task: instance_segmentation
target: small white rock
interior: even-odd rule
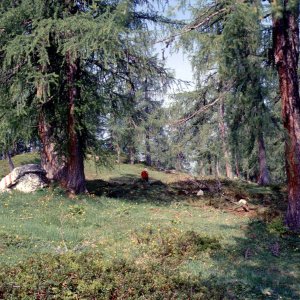
[[[238,202],[238,204],[243,205],[247,205],[247,200],[243,199],[240,199]]]
[[[197,196],[203,196],[204,194],[203,190],[200,189],[197,193]]]

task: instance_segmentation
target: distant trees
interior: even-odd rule
[[[162,107],[163,99],[162,101],[163,93],[173,79],[171,74],[165,69],[163,63],[155,57],[144,62],[140,62],[139,69],[135,70],[135,74],[131,74],[130,79],[128,101],[121,104],[122,108],[111,113],[107,120],[108,124],[108,131],[110,135],[111,144],[117,153],[119,158],[121,153],[126,154],[130,163],[134,163],[138,159],[144,159],[146,164],[150,166],[155,164],[152,158],[153,152],[152,146],[159,126],[165,126],[166,120],[162,116],[158,117],[158,112],[163,111]],[[159,122],[154,121],[159,119]]]
[[[242,175],[248,179],[256,177],[259,184],[268,184],[270,180],[270,168],[267,163],[268,158],[266,140],[279,127],[275,123],[273,104],[274,94],[270,93],[271,89],[274,85],[274,77],[271,72],[266,69],[268,62],[268,45],[265,41],[266,37],[260,34],[265,30],[259,22],[260,7],[254,3],[242,3],[235,4],[218,1],[205,5],[199,5],[198,9],[194,9],[195,21],[186,26],[185,30],[189,35],[184,35],[181,42],[185,47],[192,59],[196,73],[197,84],[202,89],[206,89],[208,78],[214,82],[209,88],[211,95],[215,89],[213,99],[220,99],[219,110],[219,135],[222,142],[222,158],[225,162],[225,172],[227,177],[232,177],[232,170],[235,170],[236,177]],[[211,109],[211,114],[215,113]],[[255,155],[257,159],[252,159]],[[191,42],[193,46],[191,51]]]
[[[281,2],[270,1],[270,6],[263,2],[233,2],[215,1],[207,3],[200,3],[194,11],[195,20],[183,28],[182,33],[191,33],[182,38],[183,43],[190,52],[192,44],[198,46],[197,56],[194,53],[194,64],[198,71],[205,71],[197,76],[199,83],[215,69],[220,81],[231,81],[231,87],[226,94],[227,103],[224,110],[230,131],[233,159],[236,167],[236,174],[244,171],[246,166],[242,167],[241,156],[249,156],[253,151],[253,145],[256,140],[257,148],[258,174],[257,179],[259,184],[268,184],[270,180],[269,170],[273,168],[267,165],[267,147],[273,148],[279,154],[281,138],[275,138],[274,132],[280,133],[281,124],[277,121],[278,112],[276,107],[277,95],[271,90],[277,87],[271,68],[274,62],[278,72],[283,124],[285,131],[285,148],[286,172],[288,181],[289,201],[287,216],[287,224],[292,230],[300,230],[300,186],[299,175],[300,144],[299,139],[300,111],[299,88],[297,72],[299,51],[299,1],[285,0]],[[251,160],[248,159],[246,170],[249,169]],[[282,160],[275,163],[280,164]]]

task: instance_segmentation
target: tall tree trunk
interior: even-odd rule
[[[235,169],[236,175],[239,179],[240,178],[239,163],[238,157],[236,152],[235,154]]]
[[[115,143],[115,147],[114,147],[116,151],[117,155],[117,164],[120,164],[121,162],[121,148],[118,143]]]
[[[182,152],[181,152],[177,154],[176,159],[175,167],[176,171],[182,171],[183,169],[183,165]]]
[[[146,165],[151,166],[152,164],[151,152],[150,141],[150,130],[149,126],[146,126],[145,129],[145,137],[146,155]],[[148,78],[146,77],[144,84],[144,92],[146,104],[145,111],[147,120],[148,118],[150,113],[150,109],[149,105],[150,105],[148,101],[150,101],[149,97],[148,84]]]
[[[152,164],[151,152],[150,141],[150,136],[149,129],[147,126],[146,129],[145,139],[146,153],[146,165],[151,166]]]
[[[226,176],[231,179],[233,178],[232,168],[231,165],[229,151],[227,145],[227,140],[226,127],[224,119],[224,111],[225,113],[224,105],[224,101],[222,98],[221,101],[219,109],[219,115],[220,119],[219,123],[220,137],[221,135],[222,148],[225,162]]]
[[[202,176],[206,176],[206,172],[204,164],[202,160],[198,162],[199,168],[198,174],[200,174]]]
[[[73,61],[70,53],[68,52],[66,56],[67,66],[68,99],[68,123],[67,127],[68,139],[68,154],[66,167],[67,169],[67,173],[66,182],[64,183],[69,191],[76,194],[86,192],[86,184],[84,170],[84,159],[83,142],[83,138],[76,128],[75,103],[76,99],[80,99],[80,93],[79,89],[76,85],[76,78],[78,80],[80,71],[79,60]]]
[[[263,133],[260,133],[258,137],[258,148],[259,168],[259,175],[258,184],[261,185],[266,185],[270,184],[270,174],[267,165],[266,153],[264,140]]]
[[[208,155],[208,169],[209,175],[213,175],[212,160],[210,152]]]
[[[9,165],[10,171],[13,171],[15,167],[13,162],[11,156],[10,150],[7,151],[7,156]]]
[[[299,6],[299,1],[295,1],[283,0],[282,15],[279,17],[273,13],[273,38],[274,56],[279,78],[280,93],[282,102],[282,115],[284,127],[286,131],[285,151],[286,161],[286,168],[288,184],[288,206],[286,218],[287,225],[291,230],[300,231],[300,103],[298,77],[299,41],[299,28],[298,24]],[[278,6],[278,2],[274,1],[273,4]]]
[[[129,156],[130,164],[133,165],[134,165],[135,161],[135,150],[133,146],[132,146],[130,147],[129,148]]]
[[[218,179],[219,178],[221,174],[220,173],[220,166],[218,157],[216,155],[215,160],[215,175]]]

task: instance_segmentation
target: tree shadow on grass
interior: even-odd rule
[[[245,231],[245,237],[238,237],[235,244],[226,247],[214,256],[218,266],[222,266],[222,275],[217,275],[219,282],[228,282],[229,290],[232,290],[233,299],[264,299],[300,299],[300,270],[299,266],[300,256],[300,240],[299,236],[285,234],[280,236],[270,233],[265,223],[261,221],[251,221],[245,228],[241,228]],[[222,227],[233,227],[226,225],[219,225]]]
[[[157,205],[168,205],[175,202],[184,202],[194,207],[212,206],[217,209],[231,211],[236,208],[233,203],[244,197],[245,197],[253,207],[253,216],[259,208],[263,211],[259,213],[265,215],[265,219],[272,218],[281,214],[286,208],[285,193],[279,190],[264,189],[260,187],[256,189],[253,187],[250,194],[248,190],[250,186],[240,187],[234,182],[223,181],[220,187],[219,182],[215,180],[183,180],[166,184],[158,180],[150,180],[149,183],[143,183],[138,175],[124,174],[123,176],[111,178],[108,182],[98,179],[87,181],[87,187],[90,192],[98,196],[105,196],[111,198],[121,199],[125,201],[139,203],[151,203]],[[204,191],[204,196],[196,196],[200,189]],[[243,210],[241,214],[246,213]]]
[[[186,200],[186,198],[179,195],[168,185],[158,180],[152,181],[145,183],[140,180],[138,176],[134,176],[129,174],[124,176],[112,178],[110,181],[96,180],[91,180],[87,181],[87,187],[90,193],[92,193],[98,196],[105,196],[111,198],[115,198],[120,199],[131,202],[142,203],[148,202],[157,205],[167,205],[176,202]]]

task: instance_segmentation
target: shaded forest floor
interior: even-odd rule
[[[184,174],[168,174],[149,169],[150,183],[146,187],[138,180],[143,165],[118,165],[111,169],[96,169],[88,162],[86,168],[90,194],[71,198],[57,186],[29,195],[18,193],[0,195],[0,299],[118,299],[300,299],[300,237],[288,233],[281,220],[286,207],[285,190],[279,186],[261,187],[241,181],[217,180],[213,178],[193,178]],[[241,199],[246,199],[249,205],[247,211],[234,203]],[[20,163],[38,158],[23,156]],[[200,188],[204,191],[204,196],[196,196]]]

